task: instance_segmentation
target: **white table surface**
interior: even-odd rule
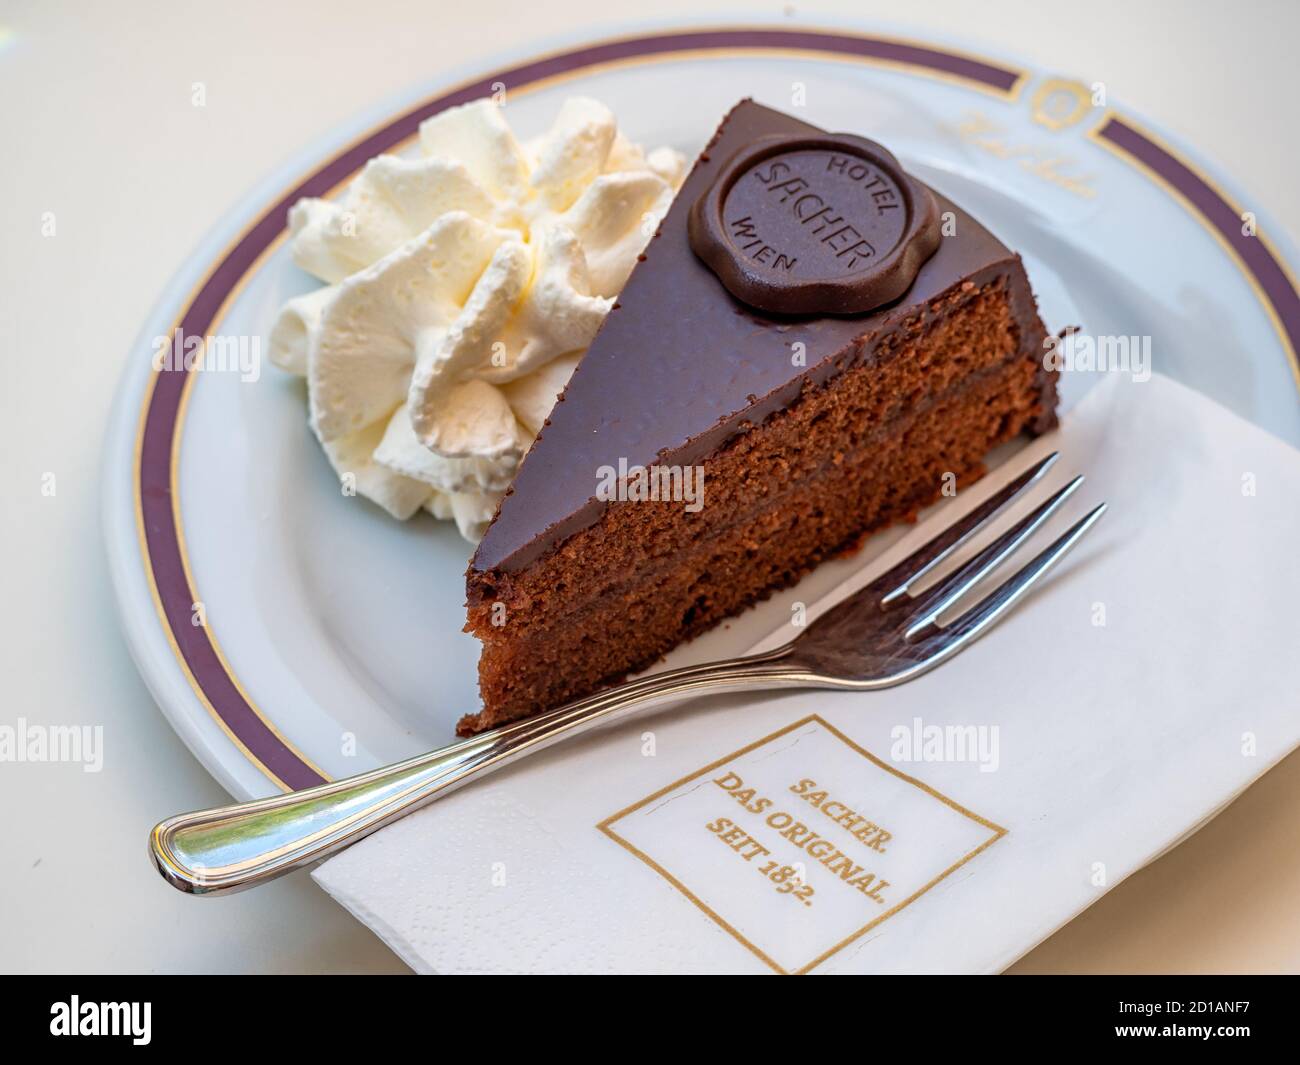
[[[495,0],[485,5],[389,0],[280,4],[241,2],[3,3],[0,7],[0,346],[3,414],[5,593],[0,605],[0,664],[11,687],[0,721],[104,726],[104,769],[91,775],[72,765],[0,764],[0,971],[400,972],[405,966],[300,873],[258,891],[219,900],[189,900],[163,885],[144,855],[147,830],[162,815],[221,802],[226,797],[170,730],[135,672],[118,628],[98,527],[100,444],[125,354],[163,285],[214,222],[259,178],[344,118],[450,68],[580,30],[598,37],[635,28],[627,6],[583,0]],[[818,12],[852,19],[863,28],[956,34],[968,46],[1107,85],[1112,97],[1179,134],[1227,167],[1294,236],[1300,233],[1298,111],[1292,67],[1300,10],[1293,0],[1236,4],[1230,31],[1216,2],[928,2],[906,5],[869,0],[817,6],[712,2],[717,25],[759,15],[816,24]],[[1121,886],[1017,964],[1012,972],[1147,972],[1300,971],[1300,758],[1298,753],[1274,769],[1200,833]],[[700,18],[699,0],[655,0],[655,19]],[[206,83],[207,107],[190,106],[191,84]],[[57,213],[57,237],[40,235],[45,211]],[[42,476],[57,476],[54,498],[41,493]]]

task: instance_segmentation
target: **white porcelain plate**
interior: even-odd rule
[[[106,528],[113,576],[131,648],[160,706],[195,753],[233,795],[244,798],[357,772],[447,743],[459,716],[476,707],[477,642],[463,633],[463,573],[470,550],[452,527],[425,516],[401,525],[361,498],[345,496],[306,424],[301,385],[264,362],[256,381],[230,370],[154,366],[155,336],[219,336],[228,355],[265,340],[279,304],[315,283],[291,264],[284,239],[285,210],[298,196],[330,194],[372,155],[401,149],[424,117],[504,86],[511,125],[525,137],[542,132],[564,97],[580,92],[608,102],[633,140],[697,153],[727,108],[746,95],[833,130],[857,132],[882,141],[925,180],[967,208],[1024,256],[1048,327],[1080,325],[1090,334],[1154,338],[1153,364],[1293,443],[1300,444],[1295,352],[1300,345],[1300,296],[1286,263],[1296,256],[1263,214],[1243,223],[1242,192],[1207,161],[1072,80],[931,44],[844,33],[767,28],[670,32],[591,44],[509,64],[456,85],[426,86],[386,113],[350,122],[257,190],[214,231],[160,301],[129,358],[105,460]],[[810,601],[835,587],[845,564],[831,562],[801,585],[675,653],[674,662],[735,654],[784,622],[792,597]],[[1089,385],[1090,376],[1074,374],[1063,385],[1067,404]]]

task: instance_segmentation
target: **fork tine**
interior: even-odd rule
[[[1084,481],[1084,476],[1078,475],[1041,505],[934,587],[913,600],[915,612],[913,620],[903,636],[911,643],[935,629],[938,617],[994,570],[1032,536]]]
[[[951,624],[939,630],[934,637],[938,644],[938,653],[926,663],[928,668],[949,657],[978,637],[995,623],[1041,579],[1043,575],[1070,550],[1107,510],[1107,504],[1101,503],[1081,519],[1064,534],[986,597]]]
[[[1053,452],[958,521],[946,528],[871,584],[872,591],[881,593],[880,605],[885,608],[891,606],[907,595],[910,586],[968,540],[970,536],[1025,489],[1049,470],[1059,457],[1059,452]]]

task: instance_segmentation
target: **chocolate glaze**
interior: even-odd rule
[[[978,287],[1005,275],[1018,275],[1010,288],[1013,313],[1027,342],[1037,344],[1044,331],[1018,257],[959,207],[935,193],[940,216],[952,211],[957,226],[919,270],[910,289],[894,304],[857,316],[785,317],[757,312],[734,298],[692,250],[688,236],[688,212],[732,155],[758,138],[774,134],[823,133],[815,127],[746,99],[727,115],[685,182],[669,212],[526,457],[471,562],[470,574],[523,569],[557,543],[595,522],[607,504],[595,498],[599,467],[644,464],[692,464],[710,454],[736,433],[793,403],[807,383],[820,384],[853,365],[872,361],[877,344],[917,310],[928,317],[931,302],[967,280]],[[805,344],[805,365],[794,364],[793,344]],[[1044,372],[1044,397],[1054,390],[1054,380]],[[1036,429],[1050,426],[1050,413]]]

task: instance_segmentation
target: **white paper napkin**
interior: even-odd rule
[[[878,693],[805,692],[717,697],[681,705],[563,745],[454,794],[333,858],[315,873],[318,882],[418,970],[445,972],[995,972],[1201,825],[1300,742],[1300,667],[1291,608],[1299,600],[1300,454],[1198,394],[1158,375],[1142,385],[1117,378],[1095,388],[1054,432],[943,507],[883,555],[864,564],[849,587],[864,583],[1051,449],[1063,452],[1049,484],[1083,471],[1089,479],[1053,527],[1056,533],[1101,498],[1112,508],[1047,583],[971,649],[916,682]],[[1046,496],[1044,486],[1014,515]]]

